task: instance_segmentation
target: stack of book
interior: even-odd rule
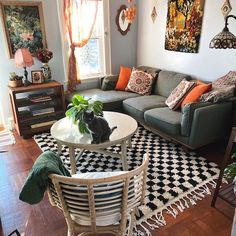
[[[39,93],[37,94],[30,94],[28,97],[31,102],[36,103],[48,101],[50,101],[53,99],[46,93]]]
[[[31,128],[37,128],[47,126],[54,124],[57,120],[50,120],[52,121],[47,121],[34,124],[31,125]]]
[[[39,108],[31,109],[31,112],[33,116],[35,116],[47,114],[55,112],[55,108],[53,107],[48,107],[44,108]]]

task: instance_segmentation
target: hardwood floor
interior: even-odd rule
[[[18,200],[19,193],[26,177],[35,160],[41,152],[35,142],[31,139],[25,140],[21,138],[16,134],[16,144],[5,148],[1,148],[0,151],[5,150],[8,152],[0,153],[0,214],[1,218],[0,235],[6,236],[17,228],[22,236],[65,236],[67,231],[66,224],[62,213],[55,208],[51,206],[46,195],[40,203],[36,205],[29,205]],[[210,208],[211,196],[209,196],[197,203],[197,205],[179,214],[175,220],[169,215],[165,214],[167,225],[152,232],[153,236],[230,236],[234,208],[218,198],[216,208]],[[213,145],[198,150],[199,154],[216,163],[221,164],[223,149],[221,145]]]

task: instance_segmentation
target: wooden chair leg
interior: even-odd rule
[[[231,133],[228,143],[223,160],[222,162],[220,171],[219,176],[217,181],[217,185],[212,199],[211,206],[214,207],[215,207],[215,205],[219,192],[223,177],[224,173],[224,170],[228,163],[230,159],[233,146],[234,142],[234,139],[236,135],[236,127],[233,127]]]
[[[135,210],[134,208],[131,212],[130,222],[131,220],[130,225],[128,231],[128,236],[132,236],[133,234],[134,223],[136,219],[135,218]]]

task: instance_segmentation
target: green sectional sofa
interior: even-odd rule
[[[111,76],[100,79],[100,88],[91,89],[78,92],[85,97],[91,97],[94,99],[101,100],[104,104],[104,110],[115,111],[121,111],[127,113],[149,129],[165,138],[179,143],[191,149],[195,149],[226,137],[231,127],[233,114],[232,106],[232,102],[228,101],[213,104],[208,102],[202,103],[200,102],[186,105],[182,110],[173,111],[166,106],[165,101],[175,87],[184,79],[191,80],[189,75],[142,66],[139,68],[145,71],[156,75],[156,80],[153,86],[151,95],[143,96],[130,92],[113,90],[114,89],[119,76]],[[70,101],[71,97],[67,97],[67,100]]]

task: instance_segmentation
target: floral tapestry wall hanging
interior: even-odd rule
[[[168,3],[167,24],[165,40],[165,49],[173,51],[183,52],[190,53],[196,53],[198,52],[201,33],[202,20],[204,11],[204,4],[205,0],[169,0]]]
[[[38,49],[46,48],[46,40],[42,8],[42,2],[14,2],[2,1],[0,4],[2,12],[2,16],[9,50],[10,58],[14,58],[13,57],[17,49],[22,48],[28,48],[33,55],[35,56]]]

